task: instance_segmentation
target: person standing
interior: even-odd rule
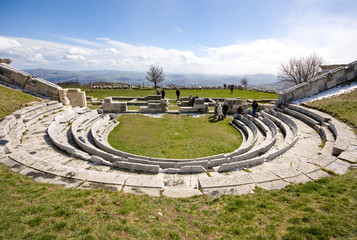
[[[219,101],[217,100],[215,104],[214,113],[214,120],[217,118],[218,112]]]
[[[228,110],[228,104],[225,100],[222,108],[223,110],[223,114],[224,118],[226,118]]]
[[[189,107],[193,106],[192,105],[192,95],[190,95],[188,99],[189,103]]]
[[[165,99],[165,92],[164,87],[161,92],[162,98],[163,99]]]
[[[256,117],[256,113],[259,106],[256,100],[254,100],[252,104],[252,113],[253,117]]]
[[[218,104],[217,111],[218,116],[218,120],[222,120],[221,119],[223,120],[223,112],[222,105],[220,104]]]
[[[93,90],[93,85],[94,84],[90,83],[90,91],[92,94]]]
[[[231,90],[231,94],[233,94],[234,85],[231,85],[230,90]]]
[[[192,97],[192,101],[191,99],[192,103],[192,107],[194,107],[195,102],[196,98],[197,97]]]
[[[177,97],[177,100],[179,100],[180,96],[180,91],[177,87],[176,93]]]
[[[239,118],[239,115],[243,115],[244,111],[243,107],[240,105],[237,109],[236,113],[233,115],[234,120],[235,119]]]

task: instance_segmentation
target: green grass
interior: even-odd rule
[[[239,196],[225,196],[214,198],[205,195],[182,199],[173,199],[165,197],[151,197],[143,195],[135,195],[98,189],[89,190],[75,189],[71,188],[67,189],[60,186],[33,182],[31,178],[13,172],[6,166],[0,163],[0,239],[269,239],[357,239],[357,171],[349,171],[346,175],[324,178],[304,184],[292,185],[280,190],[268,191],[257,188],[255,194],[251,194]],[[350,111],[342,111],[341,119],[350,115]],[[324,108],[320,107],[325,111],[330,112],[334,111],[334,106]],[[356,126],[357,118],[353,118],[350,126]],[[8,101],[1,101],[0,106],[2,109]],[[346,108],[345,104],[339,108]]]
[[[213,121],[212,115],[203,115],[200,117],[193,117],[185,115],[164,115],[160,118],[156,118],[142,115],[129,115],[120,115],[117,120],[120,122],[113,131],[109,134],[108,141],[115,148],[126,152],[153,157],[166,158],[195,158],[230,152],[238,148],[242,140],[241,134],[234,128],[228,124],[232,119],[228,118],[223,121]]]
[[[26,94],[18,90],[14,90],[6,87],[0,86],[0,119],[3,118],[8,115],[15,111],[24,107],[26,103],[27,103],[40,100],[40,99],[31,95]]]
[[[66,189],[60,186],[36,183],[30,178],[11,172],[8,167],[0,164],[0,239],[270,239],[357,239],[357,175],[354,170],[343,176],[325,178],[304,184],[289,186],[281,190],[267,191],[256,189],[257,193],[252,195],[212,197],[203,195],[185,199],[172,199],[164,197],[154,197],[134,195],[97,189],[97,190]]]
[[[230,90],[217,89],[211,90],[188,90],[182,89],[180,97],[189,97],[190,95],[202,97],[228,98],[234,98],[239,97],[244,100],[251,99],[276,99],[278,98],[277,94],[272,93],[268,93],[258,92],[246,90],[234,90],[233,94],[230,93]],[[91,94],[88,86],[81,86],[80,88],[85,91],[87,96],[91,96],[95,98],[102,99],[108,96],[128,96],[145,97],[149,95],[156,95],[156,91],[152,89],[142,89],[138,90],[132,89],[94,89]],[[176,95],[175,90],[165,90],[166,94],[165,97],[171,99],[177,99]],[[157,89],[160,91],[162,89]]]

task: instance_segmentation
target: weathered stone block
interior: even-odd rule
[[[14,81],[14,84],[22,87],[23,88],[27,80],[29,80],[31,77],[31,75],[26,73],[20,72],[11,72],[11,79],[15,80]]]
[[[77,106],[81,107],[85,107],[86,105],[86,96],[84,91],[83,93],[80,89],[70,88],[65,90],[67,90],[66,96],[69,100],[72,107],[77,107]]]
[[[161,95],[149,95],[146,97],[146,101],[153,100],[161,100]]]
[[[0,72],[0,80],[10,84],[14,84],[14,80],[4,75],[3,76]]]

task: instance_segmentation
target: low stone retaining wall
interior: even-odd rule
[[[29,74],[15,68],[10,65],[11,60],[7,59],[0,59],[0,81],[7,85],[16,87],[21,89],[31,94],[46,97],[55,100],[59,101],[65,105],[69,105],[82,107],[86,106],[86,101],[85,92],[83,92],[79,89],[63,89],[59,86],[55,84],[45,80],[37,77],[33,77]]]
[[[357,61],[355,61],[350,63],[345,66],[339,67],[333,70],[323,74],[307,82],[302,83],[286,90],[278,95],[278,101],[276,102],[276,106],[279,107],[295,100],[301,99],[303,98],[312,96],[316,94],[345,83],[353,81],[357,81]]]

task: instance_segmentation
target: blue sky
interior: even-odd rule
[[[100,70],[105,69],[139,71],[146,71],[151,64],[160,64],[166,72],[216,74],[243,74],[266,73],[277,74],[280,65],[287,62],[292,57],[300,57],[309,55],[314,52],[321,56],[327,64],[351,62],[357,60],[357,14],[357,5],[355,0],[274,0],[158,0],[59,0],[0,0],[0,17],[2,24],[0,35],[0,57],[14,58],[12,65],[21,69],[32,68],[45,68],[69,70]]]

